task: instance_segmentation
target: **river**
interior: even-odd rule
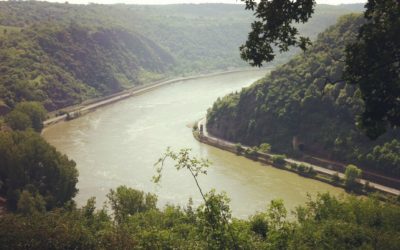
[[[198,178],[204,192],[214,188],[219,192],[225,191],[231,200],[231,208],[234,215],[243,218],[263,210],[272,199],[283,199],[287,208],[291,210],[306,201],[308,192],[312,197],[318,192],[329,192],[336,195],[345,193],[344,191],[324,183],[301,177],[295,174],[268,166],[198,142],[193,138],[190,126],[193,122],[205,116],[207,110],[217,98],[247,86],[265,75],[266,71],[246,71],[182,81],[100,108],[93,112],[74,120],[54,125],[46,129],[43,135],[47,141],[76,161],[79,172],[78,195],[74,198],[79,205],[83,205],[89,197],[95,196],[99,207],[101,207],[109,190],[120,185],[125,185],[148,192],[152,192],[158,195],[160,207],[169,204],[185,205],[191,196],[195,204],[201,203],[201,197],[191,176],[185,171],[176,171],[171,161],[166,165],[160,184],[156,185],[150,180],[155,173],[154,164],[168,146],[176,150],[182,148],[192,148],[193,155],[209,159],[212,163],[207,175]]]

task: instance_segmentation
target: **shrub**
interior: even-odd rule
[[[265,153],[269,153],[271,149],[271,145],[267,143],[262,143],[261,145],[260,143],[259,150],[260,152]]]
[[[255,157],[256,157],[258,153],[258,149],[257,147],[253,147],[251,148],[247,148],[244,152],[246,156]]]
[[[298,167],[298,172],[301,173],[305,173],[306,172],[306,168],[308,168],[303,164],[299,164]]]
[[[236,143],[238,144],[235,144],[235,148],[237,153],[239,154],[243,152],[243,148],[241,144],[240,143]]]
[[[317,172],[315,170],[311,165],[308,169],[307,174],[310,176],[316,176]]]
[[[345,173],[345,182],[346,188],[350,189],[354,189],[357,185],[357,180],[360,176],[362,172],[363,171],[356,166],[351,164],[347,166]]]
[[[285,162],[286,156],[284,155],[275,155],[273,156],[272,157],[272,162],[275,164],[279,166],[284,166],[286,162],[286,160]]]
[[[290,163],[290,167],[292,170],[296,170],[297,172],[298,168],[298,164],[294,163]]]

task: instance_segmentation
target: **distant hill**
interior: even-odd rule
[[[356,3],[352,4],[342,4],[338,5],[338,7],[348,9],[355,12],[359,12],[364,11],[365,7],[364,8],[365,4],[366,3]]]
[[[2,62],[0,66],[0,101],[10,107],[23,100],[41,101],[49,111],[78,103],[88,98],[110,94],[125,88],[147,83],[161,78],[245,67],[248,65],[240,59],[238,47],[245,41],[253,17],[251,12],[244,10],[242,6],[222,4],[139,6],[141,5],[100,5],[96,4],[82,5],[61,4],[41,2],[0,2],[0,57]],[[351,12],[347,9],[335,6],[321,5],[317,9],[313,19],[301,28],[304,33],[312,37],[325,28],[333,24],[340,15]],[[286,62],[296,51],[295,50],[277,57],[276,64]]]

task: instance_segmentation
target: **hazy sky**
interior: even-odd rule
[[[69,3],[76,3],[85,4],[89,2],[107,4],[119,3],[134,4],[163,4],[186,3],[229,3],[233,4],[236,3],[240,3],[240,0],[68,0]],[[366,2],[366,0],[317,0],[317,3],[326,4],[342,4],[355,3]],[[56,2],[64,2],[67,0],[49,0],[47,1]]]

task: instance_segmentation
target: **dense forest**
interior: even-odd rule
[[[345,84],[341,77],[344,67],[345,45],[356,38],[357,30],[366,21],[359,15],[349,15],[341,18],[339,22],[318,36],[318,40],[314,44],[306,53],[299,55],[284,65],[272,71],[270,75],[238,93],[233,93],[215,102],[213,106],[208,112],[208,129],[213,134],[229,140],[250,145],[259,145],[263,143],[271,143],[273,151],[288,154],[296,155],[302,152],[349,163],[355,163],[362,167],[366,167],[400,178],[400,135],[398,130],[391,130],[377,140],[371,141],[362,131],[357,128],[356,118],[363,110],[363,103],[360,92],[356,86]]]
[[[5,114],[20,101],[39,101],[50,111],[78,103],[90,98],[111,94],[126,88],[169,77],[220,70],[225,70],[247,66],[239,57],[238,47],[245,39],[252,18],[251,13],[243,10],[241,6],[217,4],[156,6],[116,5],[108,6],[92,4],[86,6],[65,4],[54,4],[42,2],[0,2],[0,114]],[[322,5],[317,7],[316,15],[309,23],[300,27],[304,32],[312,37],[336,21],[339,16],[355,10],[351,8]],[[296,51],[292,51],[276,59],[277,64],[284,61]]]

